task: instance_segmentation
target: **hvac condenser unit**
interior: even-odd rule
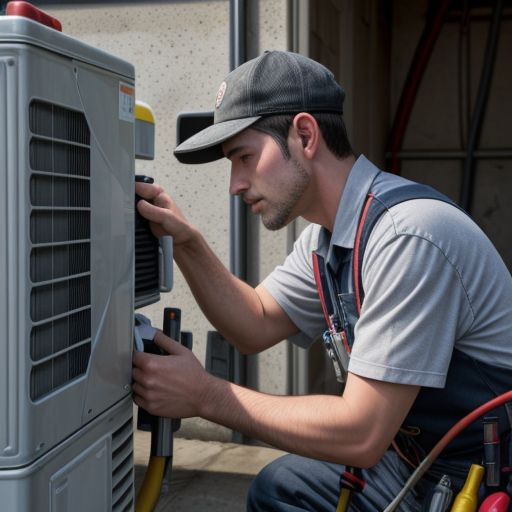
[[[1,277],[0,298],[0,509],[5,512],[133,510],[133,463],[131,379],[131,362],[133,342],[134,274],[134,69],[130,64],[34,21],[16,16],[0,16],[0,273]],[[142,290],[146,303],[158,299],[158,282]]]

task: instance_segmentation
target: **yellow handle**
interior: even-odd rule
[[[348,505],[350,497],[350,490],[346,489],[347,488],[342,488],[336,510],[336,512],[344,512],[348,510]]]
[[[474,512],[477,510],[478,502],[478,492],[485,470],[483,466],[473,464],[470,468],[468,476],[464,485],[460,492],[457,494],[450,512]]]

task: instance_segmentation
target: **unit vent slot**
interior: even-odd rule
[[[133,433],[132,420],[130,419],[112,435],[112,512],[124,512],[132,509],[134,497],[133,470]]]
[[[34,210],[31,215],[30,222],[30,234],[32,243],[37,244],[81,240],[90,238],[90,211]]]
[[[62,318],[39,325],[33,328],[31,334],[30,353],[33,361],[37,362],[52,355],[72,347],[84,341],[90,340],[91,332],[91,314],[90,309],[86,309]]]
[[[33,170],[37,171],[79,176],[90,176],[90,155],[89,148],[55,141],[32,138],[30,145],[30,165]]]
[[[31,295],[31,317],[33,322],[38,322],[90,305],[90,275],[79,278],[57,282],[33,288]]]
[[[90,185],[89,181],[75,179],[62,177],[41,175],[33,175],[30,181],[30,195],[32,205],[46,207],[90,207]]]
[[[86,121],[84,115],[80,112],[73,111],[56,105],[40,101],[33,101],[30,106],[29,115],[30,130],[35,134],[90,145],[90,132]]]
[[[69,245],[49,246],[32,249],[30,258],[31,268],[31,282],[38,283],[84,273],[90,271],[90,245],[88,242]]]
[[[87,372],[91,351],[91,258],[90,232],[91,228],[90,173],[90,131],[83,113],[46,102],[34,100],[29,107],[29,123],[32,134],[29,151],[29,159],[32,172],[30,178],[30,200],[32,208],[30,219],[30,239],[33,245],[30,249],[30,274],[32,283],[30,313],[33,324],[30,339],[30,353],[33,364],[30,379],[31,398],[36,401]]]
[[[32,368],[31,375],[31,398],[35,400],[47,394],[51,391],[71,381],[77,377],[85,373],[91,353],[91,343],[88,342],[53,358]]]

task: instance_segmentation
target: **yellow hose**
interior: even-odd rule
[[[164,475],[166,463],[166,457],[160,456],[151,456],[146,471],[140,490],[136,499],[135,512],[151,512],[153,511],[160,496],[161,484]]]
[[[348,510],[348,505],[350,497],[350,490],[346,488],[342,488],[336,510],[336,512],[344,512]]]

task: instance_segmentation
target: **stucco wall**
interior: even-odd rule
[[[134,64],[136,71],[136,97],[152,105],[156,120],[156,158],[153,162],[137,161],[137,172],[151,175],[172,194],[186,216],[197,225],[222,261],[229,267],[229,166],[226,160],[202,166],[188,166],[178,163],[172,153],[176,140],[175,126],[177,113],[212,110],[217,89],[229,69],[229,0],[211,1],[183,1],[75,4],[63,7],[55,4],[45,5],[44,9],[58,18],[62,23],[64,32],[118,56]],[[286,49],[288,40],[287,27],[287,3],[280,0],[250,2],[251,16],[249,49],[253,56],[267,49]],[[162,308],[168,305],[182,308],[182,329],[194,331],[194,353],[204,363],[207,331],[212,329],[195,302],[181,274],[175,264],[174,290],[158,303],[141,310],[159,327],[162,322]],[[264,391],[282,393],[286,392],[286,345],[282,344],[252,362],[252,383]],[[251,273],[258,279],[262,278],[286,255],[286,232],[269,233],[263,227],[259,231],[259,257],[252,259],[256,266]],[[206,422],[184,422],[184,427],[197,436],[230,437],[229,433],[213,429]]]

